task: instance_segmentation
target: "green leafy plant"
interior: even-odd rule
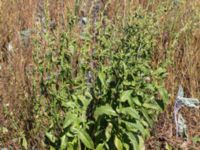
[[[95,30],[99,32],[92,37],[91,30],[92,26],[88,25],[81,35],[81,40],[73,36],[73,28],[70,24],[69,30],[56,37],[50,33],[46,33],[42,40],[47,43],[45,48],[40,45],[40,40],[36,39],[36,48],[34,57],[37,67],[36,71],[39,76],[39,85],[35,84],[35,89],[39,89],[40,92],[36,98],[36,109],[41,121],[46,123],[45,130],[46,144],[52,149],[96,149],[100,150],[107,149],[144,149],[144,139],[150,135],[149,131],[158,114],[163,110],[168,99],[168,95],[162,84],[165,72],[165,68],[160,68],[156,69],[151,66],[151,59],[154,46],[154,38],[155,34],[154,18],[150,15],[146,15],[140,8],[130,19],[124,29],[116,25],[108,22],[104,29],[102,23],[98,22]]]

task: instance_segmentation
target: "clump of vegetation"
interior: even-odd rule
[[[154,68],[151,64],[152,55],[154,47],[154,36],[156,29],[154,18],[146,14],[142,9],[138,9],[129,19],[127,23],[124,27],[120,27],[107,21],[106,27],[100,22],[96,22],[97,26],[86,25],[85,29],[81,34],[81,42],[79,38],[73,37],[74,26],[69,24],[71,28],[55,38],[52,33],[48,32],[43,37],[47,47],[43,47],[36,39],[36,48],[34,57],[38,67],[36,71],[39,77],[40,84],[34,88],[41,90],[36,98],[36,109],[38,114],[38,118],[43,122],[48,120],[45,130],[46,144],[53,149],[114,149],[142,149],[144,146],[144,139],[150,135],[149,131],[157,117],[167,103],[168,95],[162,84],[166,71],[164,67]],[[95,34],[91,34],[90,30],[96,30]]]

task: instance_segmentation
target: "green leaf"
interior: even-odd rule
[[[106,106],[101,106],[97,108],[96,109],[94,113],[94,116],[96,119],[100,116],[104,114],[106,115],[113,116],[117,116],[116,112],[114,111],[110,105],[104,105]]]
[[[97,145],[96,150],[104,150],[104,144],[98,144],[98,147]]]
[[[165,149],[168,150],[173,150],[171,146],[167,143],[166,144]]]
[[[131,98],[132,90],[126,90],[128,91],[123,91],[121,94],[120,101],[123,102],[124,102],[130,99]]]
[[[143,106],[144,107],[148,109],[152,109],[160,111],[162,109],[156,104],[144,103]]]
[[[112,135],[112,131],[113,125],[110,123],[108,123],[108,126],[107,126],[105,131],[106,141],[109,141]]]
[[[128,115],[135,119],[140,119],[140,116],[137,110],[136,110],[131,107],[122,107],[124,108],[120,108],[120,113],[125,114],[123,115]]]
[[[151,90],[153,93],[155,90],[155,86],[152,84],[146,84],[146,89]]]
[[[103,72],[99,72],[98,77],[103,87],[104,85],[105,87],[105,80],[106,82],[105,78],[106,78],[104,73]]]
[[[159,93],[163,100],[165,104],[167,103],[169,98],[168,93],[164,88],[158,88]]]
[[[86,97],[82,95],[78,95],[78,97],[81,102],[86,109],[88,105],[89,105],[90,101],[89,99],[86,99]]]
[[[50,145],[50,150],[56,150],[56,148],[54,148],[54,147]]]
[[[137,140],[135,136],[137,135],[132,134],[134,133],[128,132],[127,134],[130,141],[134,149],[135,150],[139,150],[139,145]]]
[[[129,144],[125,143],[123,143],[123,148],[124,146],[125,150],[130,150],[130,148]]]
[[[73,124],[76,119],[77,121],[77,116],[73,114],[67,114],[63,124],[63,127],[64,129],[68,127]]]
[[[140,131],[140,133],[144,136],[148,135],[147,134],[147,133],[143,125],[137,120],[136,123],[133,123],[133,127]]]
[[[165,68],[159,67],[154,73],[157,75],[165,77],[166,75],[166,69]]]
[[[28,148],[28,146],[27,141],[25,137],[23,137],[22,140],[22,144],[23,148],[27,150]]]
[[[77,106],[77,104],[76,103],[72,101],[68,101],[66,104],[66,107],[72,109],[76,108]]]
[[[78,137],[86,147],[90,149],[94,149],[94,144],[91,138],[87,132],[83,129],[76,129],[78,136]]]
[[[56,139],[56,138],[52,133],[48,132],[45,133],[47,134],[45,134],[47,138],[48,138],[50,142],[55,143]]]
[[[145,148],[144,139],[140,136],[138,136],[139,140],[139,150],[145,150]]]
[[[115,145],[115,148],[116,146],[117,150],[123,150],[123,145],[120,139],[116,136],[115,137],[114,141]]]
[[[144,108],[140,110],[141,113],[144,117],[150,126],[154,125],[153,124],[153,120],[152,119],[149,115],[146,109],[145,110]]]
[[[122,120],[122,121],[126,126],[126,130],[128,130],[128,132],[137,132],[139,130],[134,127],[134,123],[127,121]]]
[[[200,143],[200,136],[196,136],[192,138],[192,141],[195,143]]]
[[[143,106],[142,105],[138,97],[134,97],[130,100],[133,101],[131,102],[139,106]]]
[[[61,143],[60,148],[61,150],[65,150],[67,147],[67,140],[66,135],[65,135],[61,137]]]
[[[146,123],[148,122],[142,119],[140,119],[140,121],[144,126],[145,127],[150,127],[148,123]]]
[[[72,142],[68,142],[67,145],[67,150],[74,150],[73,143]]]

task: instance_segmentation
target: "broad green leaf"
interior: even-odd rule
[[[74,134],[69,132],[66,133],[67,137],[74,137]]]
[[[138,130],[138,129],[134,127],[134,123],[122,120],[122,121],[126,126],[126,130],[128,130],[130,132],[137,132]]]
[[[163,100],[165,104],[167,103],[169,98],[168,93],[165,89],[160,87],[159,89],[158,87],[158,90],[160,94],[160,95]]]
[[[131,100],[133,103],[139,106],[143,106],[142,105],[138,97],[133,97]]]
[[[104,150],[104,144],[98,144],[98,147],[97,145],[96,150]]]
[[[142,119],[140,119],[140,122],[146,127],[150,127],[148,123],[146,123],[148,122]]]
[[[47,134],[45,134],[48,139],[53,143],[55,143],[56,139],[56,138],[52,133],[48,132],[45,133]]]
[[[66,128],[73,124],[77,119],[77,116],[73,114],[67,114],[63,124],[63,128]]]
[[[54,147],[50,145],[50,150],[56,150],[56,148],[54,148]]]
[[[92,96],[90,92],[89,91],[88,89],[86,92],[85,90],[85,96],[89,98],[89,100],[92,100]]]
[[[117,150],[123,150],[123,145],[120,139],[116,136],[115,137],[114,141],[115,145],[115,148],[116,146]]]
[[[66,107],[69,108],[73,109],[78,106],[77,105],[76,103],[72,101],[68,101],[66,104]]]
[[[150,126],[154,125],[153,124],[153,121],[151,117],[149,115],[146,109],[142,108],[140,111],[141,113],[144,117]]]
[[[105,131],[106,141],[109,141],[112,135],[112,131],[113,125],[110,123],[108,123],[108,126],[107,126]]]
[[[64,129],[70,126],[73,122],[73,120],[69,118],[66,118],[64,122],[63,127]]]
[[[148,135],[147,134],[146,130],[142,124],[137,120],[136,123],[133,123],[133,127],[140,131],[140,133],[144,136]]]
[[[159,67],[154,73],[157,75],[165,77],[166,75],[166,69],[165,68]]]
[[[79,100],[81,100],[81,102],[85,108],[89,105],[90,101],[91,100],[86,99],[86,97],[82,95],[78,95]]]
[[[139,150],[139,144],[136,138],[136,135],[132,134],[134,133],[128,132],[127,134],[132,146],[133,146],[134,150]]]
[[[123,143],[123,148],[124,146],[125,150],[130,150],[130,145],[125,143]]]
[[[60,148],[61,150],[65,150],[67,147],[67,140],[66,135],[65,135],[61,137],[61,143]]]
[[[132,90],[127,90],[129,91],[124,91],[121,93],[120,100],[122,102],[124,102],[130,99],[131,98]]]
[[[104,105],[106,106],[101,106],[97,108],[96,109],[94,113],[94,116],[96,119],[100,116],[104,114],[106,115],[113,116],[117,116],[116,112],[114,111],[110,105]]]
[[[99,72],[98,77],[103,87],[105,86],[105,80],[106,82],[105,78],[106,78],[104,73],[103,72]]]
[[[28,148],[28,146],[27,141],[25,137],[23,137],[22,140],[22,144],[23,148],[27,150]]]
[[[139,150],[145,150],[145,148],[144,139],[140,136],[138,136],[139,140]]]
[[[155,88],[153,84],[146,84],[146,89],[151,90],[153,93],[155,90]]]
[[[152,109],[160,111],[162,109],[156,104],[144,103],[143,106],[144,107],[148,109]]]
[[[90,149],[94,149],[94,144],[89,134],[83,129],[76,129],[77,133],[79,138],[86,147]]]
[[[73,143],[71,142],[67,142],[67,150],[74,150]]]
[[[120,113],[122,113],[122,114],[131,116],[131,117],[136,119],[140,119],[140,116],[137,110],[136,110],[131,107],[122,107],[124,108],[120,108]]]

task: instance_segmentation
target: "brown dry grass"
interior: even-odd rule
[[[33,26],[34,13],[35,5],[35,1],[28,0],[26,1],[21,0],[15,1],[11,1],[1,0],[0,19],[0,64],[1,68],[0,73],[0,94],[1,100],[0,102],[1,106],[0,110],[1,114],[1,123],[0,125],[5,127],[8,129],[8,133],[0,135],[0,147],[3,141],[3,143],[13,144],[16,143],[10,140],[18,137],[20,132],[26,129],[27,121],[31,118],[29,110],[31,106],[31,103],[27,103],[30,95],[30,91],[31,85],[27,75],[26,74],[27,69],[31,63],[32,57],[31,50],[32,52],[31,46],[23,47],[20,38],[19,31],[29,28]],[[9,111],[5,111],[6,108]],[[7,104],[7,106],[4,105]]]
[[[156,149],[159,144],[165,150],[165,144],[167,143],[172,145],[174,149],[180,148],[183,149],[199,149],[200,145],[192,143],[191,141],[188,143],[182,139],[176,138],[175,134],[175,127],[173,119],[173,109],[174,101],[177,95],[178,87],[180,84],[184,87],[185,97],[191,97],[200,99],[200,78],[199,74],[200,68],[200,42],[199,44],[200,36],[200,32],[199,28],[200,22],[199,9],[200,4],[199,1],[187,1],[185,4],[178,8],[177,8],[175,12],[170,12],[166,13],[160,21],[161,30],[159,42],[156,52],[154,57],[155,65],[159,65],[162,60],[166,58],[166,54],[172,61],[168,68],[168,74],[167,78],[165,82],[165,86],[168,90],[170,94],[170,103],[168,107],[164,113],[160,116],[152,132],[154,135],[149,140],[147,145],[148,149]],[[187,121],[190,139],[195,136],[200,136],[199,133],[200,130],[198,125],[197,125],[200,120],[199,109],[188,109],[184,108],[182,112]],[[179,33],[180,33],[176,39],[173,35]],[[169,29],[169,25],[173,24],[173,26]]]

